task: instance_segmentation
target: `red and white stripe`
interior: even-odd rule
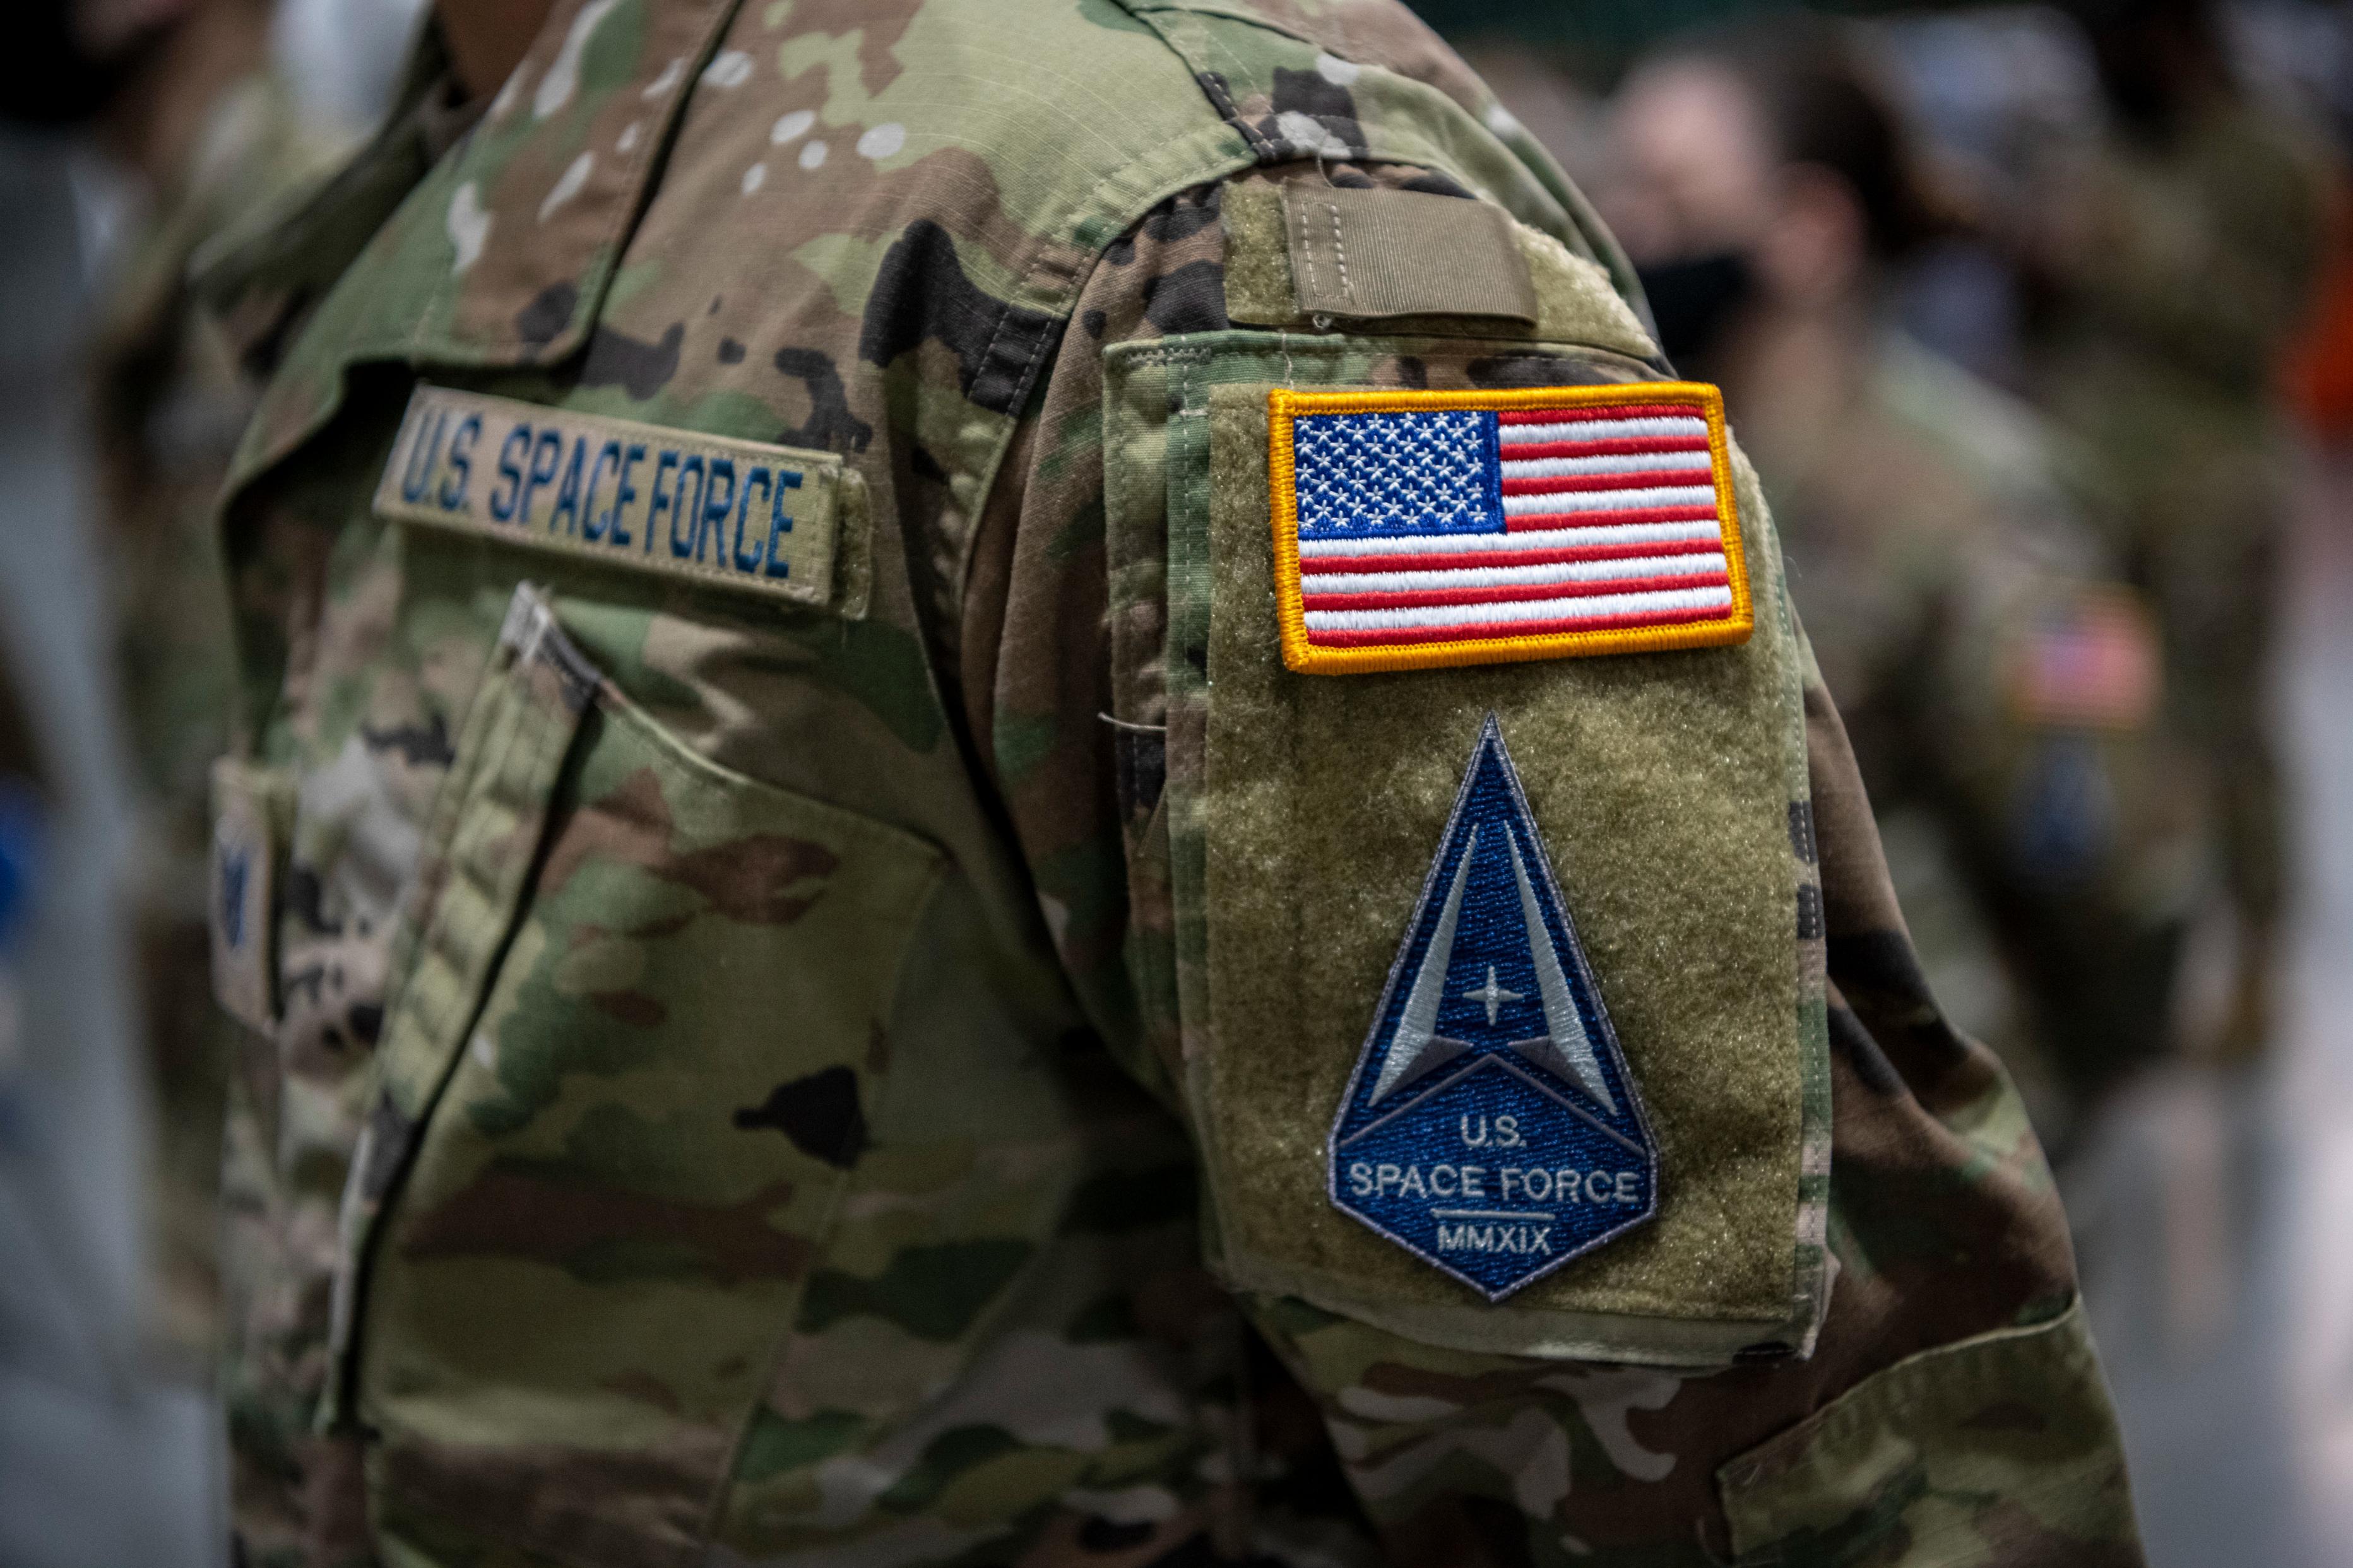
[[[1504,411],[1498,416],[1504,532],[1300,541],[1303,602],[1309,641],[1321,647],[1362,647],[1669,625],[1714,619],[1730,613],[1732,596],[1706,419],[1695,405],[1662,404]]]

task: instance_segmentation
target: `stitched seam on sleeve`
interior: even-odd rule
[[[1304,285],[1309,297],[1313,298],[1317,290],[1313,253],[1313,239],[1308,227],[1304,204],[1294,204],[1293,214],[1298,232],[1302,263],[1305,272]]]
[[[1356,297],[1345,262],[1342,226],[1339,210],[1336,204],[1326,201],[1325,205],[1331,219],[1335,259],[1335,266],[1344,298],[1351,303],[1355,302]]]

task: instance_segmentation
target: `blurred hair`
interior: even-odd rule
[[[2200,98],[2234,89],[2225,34],[2214,0],[2071,0],[2066,8],[2083,28],[2105,99],[2128,128],[2161,136],[2175,130]]]
[[[2220,47],[2222,39],[2221,24],[2214,0],[2064,0],[2061,7],[2089,32],[2112,32],[2143,35],[2155,28],[2174,31],[2195,41]]]
[[[1951,215],[1928,188],[1909,125],[1876,73],[1860,58],[1849,29],[1818,16],[1794,13],[1700,30],[1672,40],[1650,57],[1652,60],[1697,62],[1728,73],[1748,92],[1779,162],[1818,166],[1838,176],[1851,188],[1864,219],[1868,251],[1881,262],[1897,262],[1957,226]]]
[[[163,55],[167,38],[194,6],[189,0],[13,0],[6,14],[8,50],[0,59],[0,121],[48,130],[82,126],[106,112],[132,85],[141,68]]]

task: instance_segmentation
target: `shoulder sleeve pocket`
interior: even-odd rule
[[[1704,414],[1713,390],[1644,382],[1656,372],[1611,352],[1526,342],[1220,331],[1112,351],[1106,429],[1113,584],[1165,597],[1166,647],[1116,673],[1122,719],[1167,724],[1168,915],[1172,983],[1162,987],[1210,1182],[1213,1260],[1238,1289],[1303,1300],[1412,1340],[1469,1351],[1696,1366],[1810,1352],[1824,1301],[1829,1117],[1818,882],[1810,850],[1798,642],[1755,479]],[[1517,616],[1586,622],[1588,584],[1626,614],[1726,618],[1727,593],[1756,607],[1737,638],[1499,637],[1443,666],[1419,660],[1316,672],[1283,656],[1301,604],[1362,638]],[[1588,498],[1623,470],[1660,495],[1613,500],[1630,514],[1587,529]],[[1280,426],[1302,408],[1356,420],[1313,433]]]

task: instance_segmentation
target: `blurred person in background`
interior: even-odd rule
[[[270,79],[272,0],[53,0],[12,16],[12,52],[0,68],[0,187],[11,221],[0,248],[0,489],[9,495],[9,564],[0,582],[0,667],[23,723],[0,723],[0,1561],[11,1568],[200,1567],[221,1559],[222,1444],[209,1384],[216,1339],[216,1205],[227,1037],[207,994],[207,764],[224,742],[229,653],[224,589],[207,527],[209,503],[250,406],[242,378],[191,301],[190,258],[332,154]]]
[[[302,114],[270,67],[269,34],[276,0],[185,0],[158,22],[98,125],[101,145],[133,184],[132,217],[116,249],[90,353],[102,552],[111,564],[115,655],[137,827],[129,875],[141,973],[142,1031],[159,1101],[152,1203],[157,1276],[156,1326],[164,1343],[198,1367],[210,1363],[216,1325],[216,1197],[231,1030],[211,1003],[206,897],[211,835],[207,787],[211,761],[227,747],[232,667],[226,592],[210,529],[211,505],[254,400],[253,375],[192,295],[190,266],[203,248],[300,186],[338,153],[338,139]]]
[[[2287,515],[2290,454],[2280,409],[2283,362],[2307,311],[2326,236],[2327,179],[2325,158],[2292,122],[2240,87],[2213,5],[2203,0],[2089,0],[2080,10],[2107,111],[2107,131],[2090,149],[2052,157],[2021,251],[2041,301],[2037,369],[2047,405],[2096,459],[2103,486],[2115,496],[2114,550],[2155,609],[2163,647],[2167,718],[2195,748],[2218,824],[2221,889],[2235,923],[2234,976],[2213,1053],[2225,1061],[2254,1055],[2269,1033],[2288,848],[2268,698],[2279,554]]]
[[[2022,1080],[2045,1138],[2061,1145],[2085,1110],[2132,1068],[2162,1053],[2197,826],[2154,722],[2159,679],[2154,636],[2140,601],[2116,582],[2070,494],[2050,435],[2032,411],[1895,331],[1889,300],[1896,268],[1939,226],[1902,123],[1857,57],[1852,34],[1789,17],[1678,41],[1637,66],[1613,110],[1614,197],[1605,209],[1641,271],[1667,351],[1683,373],[1722,383],[1783,530],[1795,598],[1829,688],[1840,704],[1882,827],[1893,874],[1935,992],[1960,1026],[1996,1046]]]
[[[2340,453],[2353,441],[2353,233],[2346,233],[2344,193],[2340,190],[2337,237],[2318,287],[2313,323],[2294,360],[2289,379],[2292,400],[2305,426],[2318,440]]]
[[[105,236],[89,131],[149,77],[176,9],[138,5],[87,14],[59,0],[11,12],[11,49],[0,68],[0,493],[7,496],[7,567],[0,573],[0,669],[22,707],[18,740],[0,748],[0,775],[38,774],[37,789],[0,776],[0,876],[8,912],[0,931],[0,1561],[14,1568],[138,1563],[142,1568],[200,1568],[219,1562],[220,1468],[216,1407],[180,1368],[158,1363],[144,1186],[154,1120],[132,1011],[135,972],[123,922],[132,824],[110,647],[111,558],[97,536],[92,426],[80,392]]]

